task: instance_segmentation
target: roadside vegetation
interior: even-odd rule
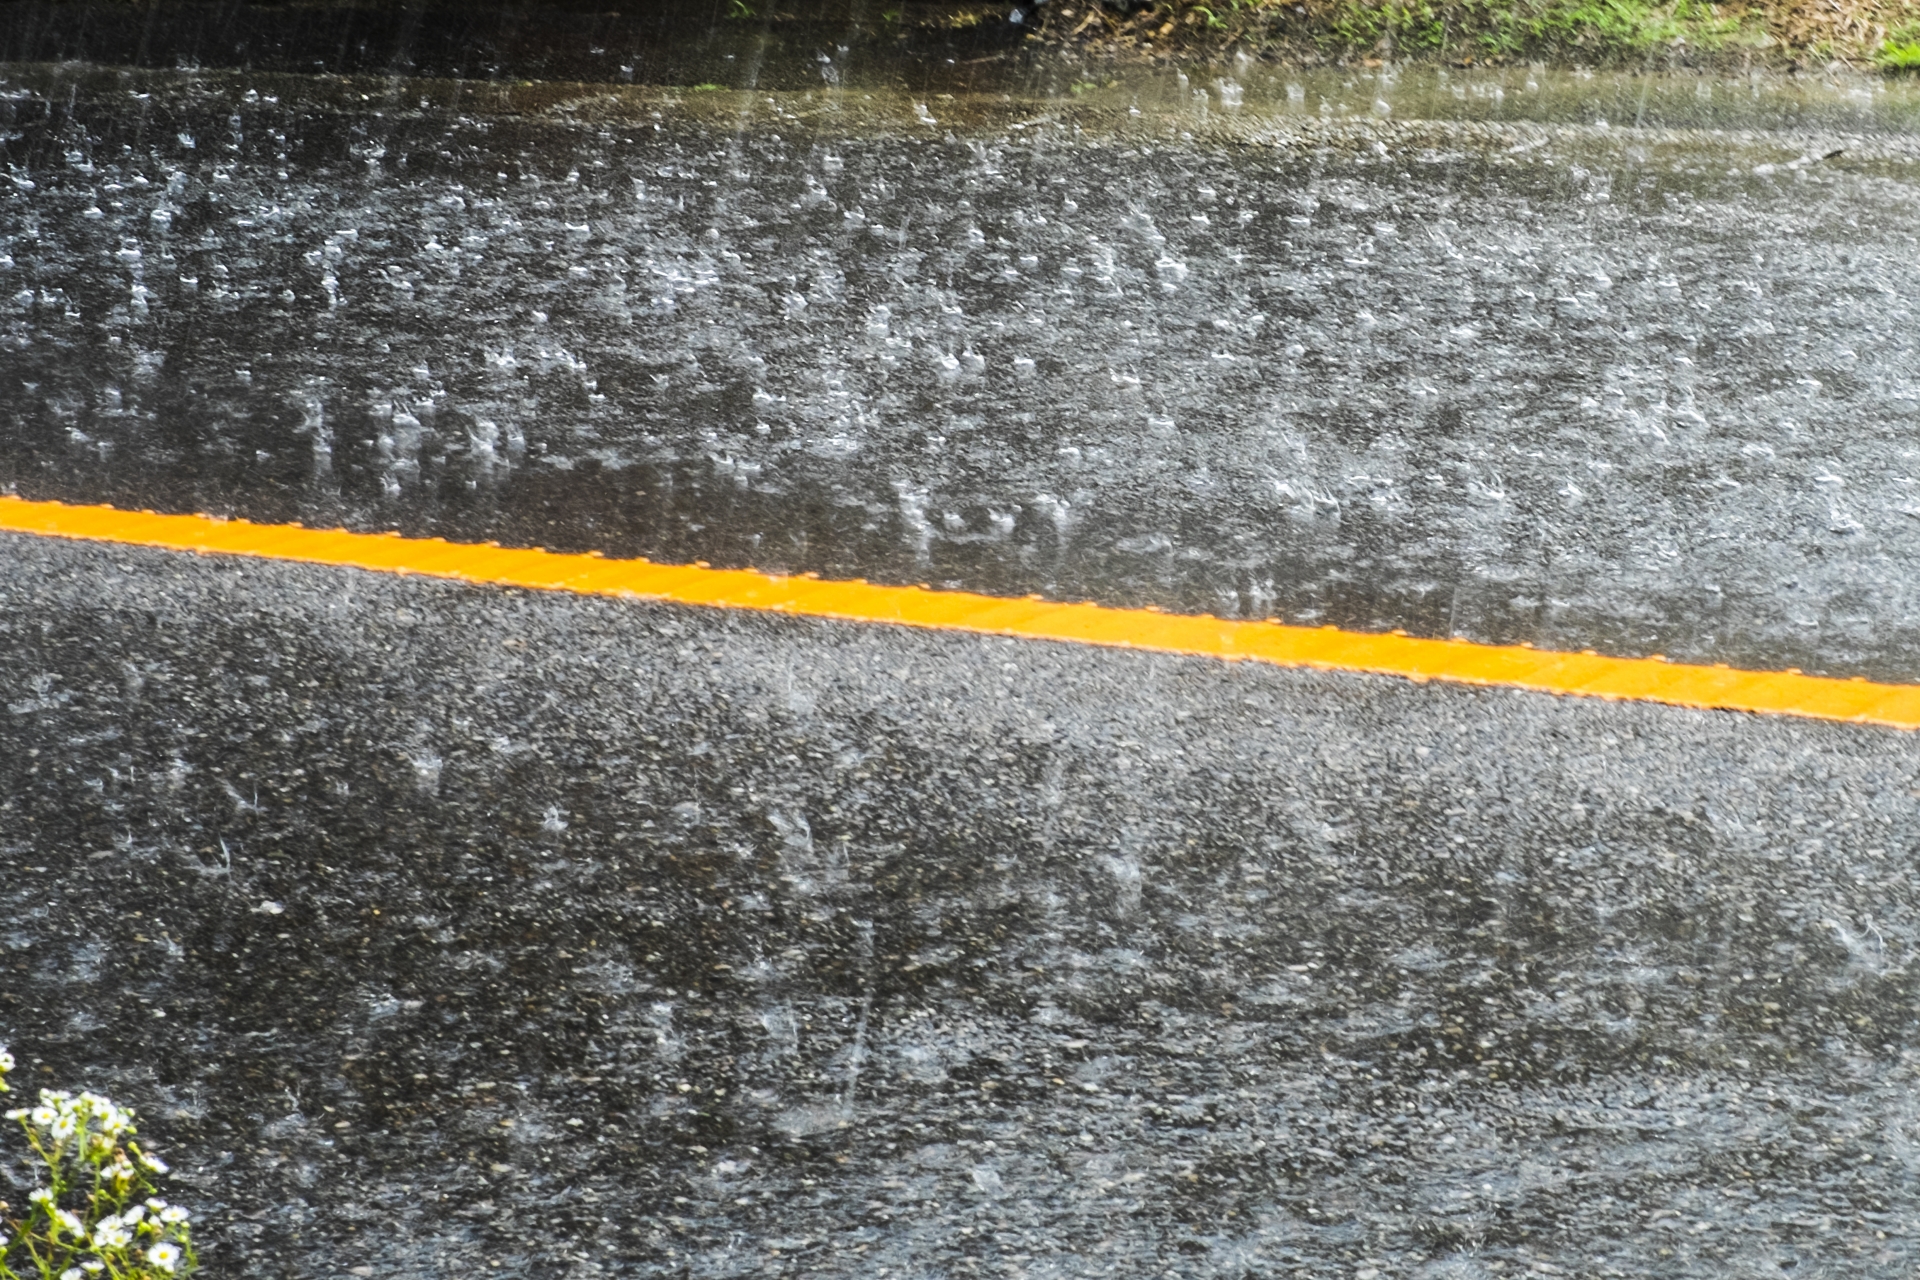
[[[1920,72],[1920,22],[1914,22],[1890,33],[1876,53],[1876,62],[1884,69],[1891,71]]]
[[[1816,69],[1839,63],[1897,73],[1920,72],[1920,0],[1499,0],[1159,0],[1126,8],[1096,0],[1052,0],[1037,39],[1101,44],[1147,54],[1209,47],[1303,61],[1439,61],[1465,65],[1541,61],[1587,65],[1763,66]],[[968,5],[955,23],[1004,19],[1003,8]]]
[[[135,1140],[134,1114],[98,1093],[40,1089],[38,1105],[8,1110],[5,1118],[19,1123],[30,1157],[9,1161],[8,1180],[19,1188],[21,1174],[31,1174],[34,1184],[21,1211],[0,1201],[0,1280],[183,1280],[198,1268],[188,1211],[158,1198],[152,1178],[168,1173],[167,1164]],[[0,1046],[0,1093],[11,1092],[4,1078],[16,1065],[9,1051]]]

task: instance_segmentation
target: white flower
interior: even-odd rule
[[[153,1245],[147,1252],[148,1261],[165,1273],[172,1274],[181,1256],[179,1246],[166,1242]]]
[[[80,1095],[77,1106],[72,1108],[73,1112],[83,1120],[91,1118],[102,1132],[110,1136],[116,1137],[133,1131],[133,1112],[120,1107],[104,1095],[91,1092],[85,1092]]]
[[[56,1235],[62,1230],[84,1239],[86,1234],[83,1225],[77,1216],[64,1209],[52,1209],[51,1215],[53,1226],[52,1234]]]
[[[166,1200],[156,1197],[150,1197],[145,1202],[145,1207],[149,1210],[157,1213],[168,1207]]]
[[[29,1199],[34,1202],[50,1208],[55,1198],[54,1194],[50,1188],[37,1188],[29,1194]]]
[[[133,1205],[126,1209],[120,1216],[120,1220],[129,1225],[137,1224],[144,1216],[146,1211],[143,1206]]]
[[[81,1269],[77,1267],[73,1267],[66,1270],[61,1273],[60,1280],[85,1280],[84,1274]]]
[[[48,1127],[49,1134],[57,1141],[63,1142],[74,1136],[77,1128],[75,1116],[63,1113],[56,1116]]]
[[[9,1109],[5,1114],[6,1119],[12,1121],[19,1121],[27,1118],[30,1113],[29,1109],[23,1108]]]
[[[44,1104],[33,1109],[29,1114],[29,1118],[34,1125],[41,1128],[46,1128],[54,1122],[56,1114],[51,1107]]]
[[[0,1073],[9,1072],[15,1068],[15,1060],[8,1049],[4,1046],[0,1046]]]
[[[105,1266],[103,1262],[96,1258],[89,1258],[80,1263],[81,1268],[90,1273],[96,1273],[103,1270]]]
[[[175,1206],[170,1206],[161,1210],[158,1217],[161,1222],[170,1225],[185,1224],[191,1219],[188,1210]]]
[[[123,1248],[132,1242],[132,1236],[126,1226],[117,1218],[109,1216],[95,1227],[92,1237],[94,1247],[108,1249]]]
[[[151,1172],[164,1175],[170,1172],[169,1166],[161,1159],[149,1153],[143,1151],[138,1153],[138,1161]]]

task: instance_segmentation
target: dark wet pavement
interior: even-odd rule
[[[9,898],[3,1028],[34,1077],[104,1089],[140,1108],[227,1275],[1493,1277],[1911,1276],[1920,1203],[1913,738],[1874,730],[508,591],[0,537],[0,839]],[[816,91],[759,92],[7,67],[0,219],[0,470],[18,494],[1322,622],[1914,678],[1914,96],[1898,85],[1235,73],[971,98],[865,83],[827,58]]]
[[[1906,100],[1828,103],[1825,132],[1719,132],[1379,119],[1395,87],[1353,80],[1274,85],[1258,111],[1221,84],[1097,90],[1068,101],[966,100],[858,90],[778,95],[21,69],[9,79],[1,375],[12,384],[0,470],[21,494],[128,504],[1107,602],[1908,680],[1917,670],[1909,583],[1920,540],[1915,471],[1915,135],[1899,131]],[[1398,109],[1488,115],[1488,102],[1432,81],[1404,89]]]
[[[5,619],[8,1028],[52,1079],[102,1086],[142,1107],[198,1206],[225,1274],[534,1275],[1792,1275],[1909,1276],[1916,1262],[1914,746],[1893,732],[500,591],[358,574],[8,538]]]

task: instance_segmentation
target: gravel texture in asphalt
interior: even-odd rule
[[[1615,128],[1627,84],[1520,75],[1155,78],[1062,98],[918,95],[887,88],[749,93],[32,67],[5,73],[8,181],[0,191],[0,480],[23,494],[852,577],[1286,620],[1904,681],[1920,677],[1912,592],[1920,551],[1916,94],[1769,83],[1658,85],[1660,127]]]
[[[135,1105],[205,1225],[209,1262],[228,1275],[856,1275],[1501,1276],[1912,1275],[1918,1216],[1915,740],[1893,732],[450,585],[328,570],[10,537],[0,540],[0,847],[5,849],[4,1016],[29,1081],[100,1088]]]
[[[4,535],[0,551],[0,1022],[30,1083],[102,1089],[137,1107],[225,1275],[1071,1277],[1912,1276],[1920,1266],[1916,740],[1896,732],[508,590]],[[1234,69],[1058,84],[1038,62],[1002,95],[888,80],[835,46],[759,63],[725,40],[698,48],[721,88],[505,82],[0,66],[0,485],[19,494],[892,581],[1905,680],[1917,678],[1916,91],[1897,83]],[[76,48],[84,23],[21,4],[0,17],[0,48]],[[158,49],[193,48],[206,11],[142,7]],[[417,65],[473,74],[438,57],[471,45],[441,13]],[[331,10],[289,19],[315,49],[360,19]]]

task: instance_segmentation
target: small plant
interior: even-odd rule
[[[1885,71],[1920,71],[1920,25],[1912,25],[1889,33],[1875,56],[1876,64]]]
[[[167,1164],[135,1142],[134,1114],[99,1094],[41,1090],[39,1106],[9,1110],[5,1118],[19,1122],[48,1184],[29,1192],[27,1214],[16,1218],[0,1203],[0,1280],[163,1280],[187,1276],[198,1268],[187,1211],[155,1197],[151,1176],[166,1174]],[[15,1066],[10,1053],[0,1047],[0,1093],[9,1091],[4,1075]]]
[[[733,20],[747,20],[756,16],[755,10],[743,0],[729,0],[727,17]]]

